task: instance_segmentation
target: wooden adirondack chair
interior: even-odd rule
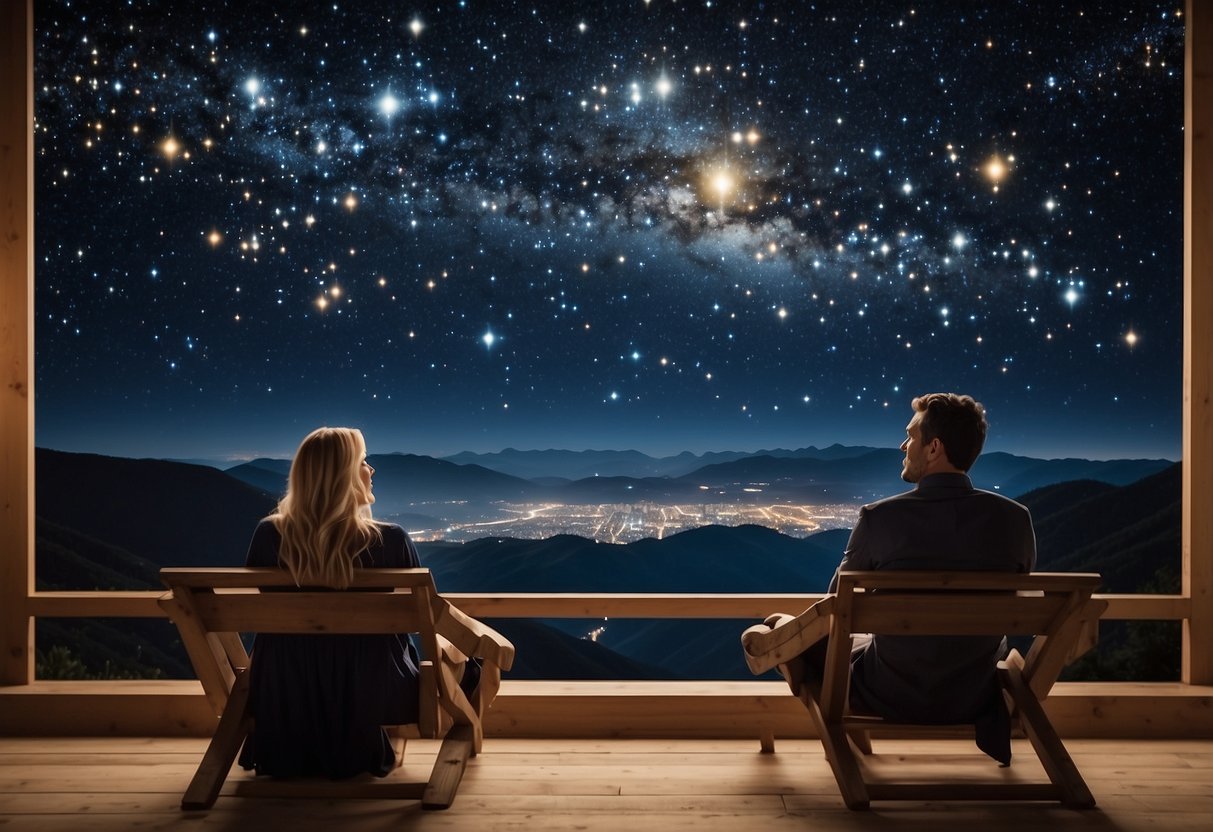
[[[1096,574],[886,571],[841,573],[836,594],[827,597],[797,616],[777,615],[747,629],[741,637],[747,663],[756,675],[777,667],[811,715],[847,807],[865,809],[871,800],[971,799],[976,800],[1059,800],[1069,807],[1091,808],[1096,802],[1041,706],[1063,667],[1094,645],[1095,627],[1108,602],[1090,598],[1101,577]],[[906,635],[1034,635],[1026,658],[1014,649],[996,670],[1015,725],[1027,735],[1051,782],[960,782],[942,783],[874,782],[864,758],[872,753],[870,735],[873,730],[899,735],[938,734],[942,726],[892,725],[878,717],[848,712],[851,635],[864,633]],[[800,655],[814,643],[828,636],[823,676],[808,669]],[[972,726],[955,726],[949,733],[973,737]]]
[[[254,719],[248,708],[250,659],[238,635],[242,632],[328,634],[418,633],[423,654],[419,677],[420,713],[415,735],[429,739],[446,733],[428,783],[397,783],[393,777],[381,782],[347,782],[242,780],[236,789],[241,793],[419,798],[426,809],[447,808],[453,800],[469,757],[482,750],[482,720],[499,687],[501,671],[510,669],[514,654],[513,644],[490,628],[464,614],[437,595],[429,569],[357,569],[352,588],[382,590],[377,592],[296,591],[260,593],[263,588],[295,586],[287,571],[274,568],[164,568],[159,575],[170,591],[158,601],[174,622],[218,721],[214,736],[182,800],[182,809],[209,808],[215,801]],[[470,702],[459,686],[460,666],[470,655],[483,658],[482,678]],[[393,729],[398,763],[402,760],[404,739],[411,729]]]

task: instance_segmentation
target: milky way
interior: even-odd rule
[[[733,3],[641,1],[616,3],[256,4],[44,3],[36,16],[37,412],[39,445],[134,455],[213,456],[287,452],[316,423],[362,425],[376,449],[431,453],[523,447],[632,447],[655,452],[900,441],[911,395],[933,389],[969,390],[989,406],[993,447],[1052,456],[1178,455],[1180,411],[1183,23],[1177,3],[924,3]]]

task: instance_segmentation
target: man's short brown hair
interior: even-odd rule
[[[968,472],[983,449],[988,426],[984,407],[970,396],[951,393],[930,393],[912,399],[912,407],[922,415],[920,426],[922,440],[925,444],[937,438],[942,442],[949,463],[959,470]]]

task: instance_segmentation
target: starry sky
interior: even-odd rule
[[[319,423],[361,426],[374,452],[446,453],[522,448],[633,448],[653,454],[844,444],[898,445],[914,394],[936,389],[968,391],[988,405],[991,448],[1042,456],[1180,456],[1183,23],[1180,2],[804,2],[491,2],[38,2],[35,73],[37,444],[122,455],[218,459],[290,454],[301,436]]]

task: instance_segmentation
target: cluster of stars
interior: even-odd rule
[[[924,388],[970,389],[1014,418],[1035,412],[1025,397],[1065,389],[1092,414],[1179,398],[1154,370],[1178,354],[1183,19],[1168,6],[1146,1],[1114,12],[997,3],[967,15],[830,2],[784,16],[772,10],[677,3],[617,4],[571,17],[565,4],[473,9],[467,2],[400,12],[389,2],[234,10],[199,3],[175,10],[171,26],[146,2],[108,10],[48,9],[36,38],[40,386],[47,408],[72,408],[89,395],[144,400],[149,413],[201,399],[234,415],[252,407],[270,421],[303,411],[323,415],[318,395],[349,401],[353,417],[416,425],[454,444],[470,428],[487,447],[542,441],[555,426],[584,447],[606,430],[613,445],[643,444],[657,432],[675,447],[688,422],[703,421],[715,444],[751,447],[766,441],[878,440],[899,400]]]

